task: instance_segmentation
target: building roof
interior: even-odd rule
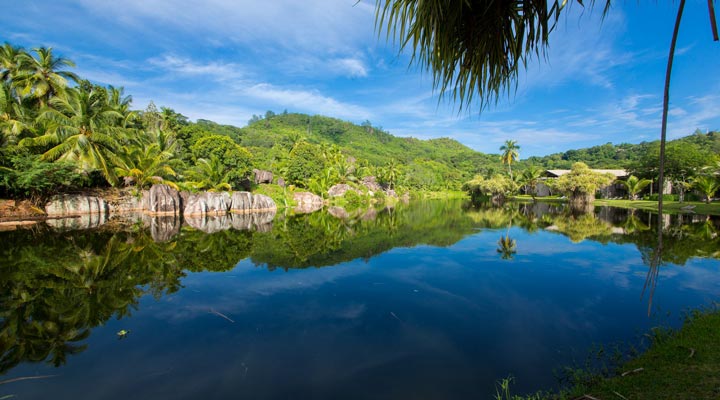
[[[626,170],[620,169],[592,169],[592,171],[600,173],[609,173],[613,175],[617,178],[623,178],[628,176],[630,174]],[[558,177],[566,174],[571,172],[571,170],[559,169],[555,169],[553,170],[546,170],[546,174],[551,177]]]

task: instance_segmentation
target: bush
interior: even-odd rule
[[[668,194],[664,194],[663,197],[663,201],[678,201],[679,197],[678,195]],[[654,194],[652,195],[648,195],[642,198],[645,200],[656,201],[658,201],[658,194]]]
[[[38,155],[19,155],[12,158],[12,168],[0,168],[0,187],[4,188],[10,196],[17,198],[23,197],[32,199],[36,203],[40,202],[55,194],[82,186],[89,181],[87,177],[76,170],[75,164],[68,162],[50,162],[42,161]]]

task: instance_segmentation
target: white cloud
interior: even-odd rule
[[[330,65],[337,71],[342,75],[350,77],[365,77],[369,74],[367,68],[362,60],[355,58],[341,58],[330,61]]]
[[[196,62],[190,59],[167,54],[163,56],[149,59],[148,63],[152,65],[168,71],[186,75],[198,75],[220,81],[226,81],[240,79],[243,75],[243,67],[234,63],[210,62],[206,63]]]
[[[326,96],[315,90],[300,90],[277,87],[271,84],[265,83],[259,83],[241,90],[242,94],[257,99],[269,101],[283,108],[298,110],[332,116],[339,118],[350,118],[354,120],[361,120],[371,118],[371,112],[363,107],[354,104],[344,103],[330,97]]]

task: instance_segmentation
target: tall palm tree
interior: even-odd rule
[[[61,57],[56,57],[53,53],[52,48],[41,47],[33,49],[36,57],[26,56],[22,67],[17,73],[17,84],[22,87],[21,94],[24,96],[30,96],[38,100],[41,108],[48,105],[51,98],[65,92],[68,83],[68,79],[78,83],[79,79],[78,76],[72,72],[60,69],[66,67],[73,67],[76,65],[71,60]]]
[[[0,80],[4,81],[8,81],[12,79],[22,67],[25,62],[30,58],[23,48],[14,46],[6,42],[3,46],[0,47]]]
[[[53,107],[46,107],[37,120],[47,124],[48,128],[45,134],[35,138],[23,139],[20,144],[26,146],[50,147],[40,158],[51,161],[60,160],[78,163],[78,167],[84,171],[99,170],[111,185],[116,185],[118,181],[113,167],[113,163],[118,146],[118,139],[124,131],[117,126],[117,121],[123,117],[118,111],[112,109],[107,105],[105,97],[98,95],[94,89],[88,91],[72,88],[67,90],[67,95],[63,97],[52,97],[50,105]]]
[[[517,161],[519,157],[519,152],[520,146],[517,145],[517,141],[513,140],[506,140],[504,145],[501,146],[500,149],[503,153],[502,152],[501,159],[502,163],[508,165],[509,174],[511,179],[511,181],[513,177],[512,172],[511,165],[513,161]]]
[[[650,184],[653,182],[648,179],[640,179],[632,175],[625,181],[618,181],[626,187],[628,195],[631,200],[636,200],[640,191],[641,191]]]

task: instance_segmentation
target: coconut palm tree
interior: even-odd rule
[[[632,175],[626,180],[624,181],[618,181],[626,187],[628,193],[629,199],[634,200],[638,199],[638,194],[647,186],[653,182],[648,179],[640,179]]]
[[[52,48],[39,47],[32,50],[36,56],[34,57],[27,55],[22,57],[24,60],[21,67],[16,74],[16,79],[18,86],[21,87],[21,96],[30,96],[38,100],[41,108],[49,104],[50,99],[65,92],[68,83],[68,79],[78,83],[79,79],[78,76],[72,72],[61,70],[64,67],[73,67],[76,65],[71,60],[53,55]]]
[[[693,187],[703,193],[706,197],[706,203],[710,203],[711,200],[714,195],[720,188],[720,183],[715,177],[707,175],[697,175],[693,180]]]
[[[536,187],[540,179],[543,175],[544,171],[541,167],[533,165],[524,170],[522,174],[522,180],[523,184],[527,187],[527,190],[533,199],[535,200],[536,191]]]
[[[520,146],[517,145],[517,141],[513,140],[506,140],[504,145],[499,148],[503,152],[501,156],[501,160],[503,164],[507,164],[511,181],[513,178],[511,166],[513,161],[517,161],[519,157],[519,152]]]
[[[6,42],[3,46],[0,47],[0,81],[11,81],[30,57],[23,48],[14,46]]]
[[[25,146],[50,148],[43,153],[41,159],[49,161],[61,160],[78,163],[78,167],[83,171],[99,170],[111,185],[117,185],[117,178],[113,166],[113,162],[118,146],[118,139],[125,131],[117,126],[117,121],[122,120],[122,115],[108,106],[105,97],[98,94],[95,89],[85,90],[72,88],[67,90],[66,96],[60,97],[53,97],[50,101],[51,107],[46,107],[37,119],[48,126],[47,131],[39,137],[23,139],[19,144]]]
[[[123,177],[126,185],[133,184],[139,189],[147,188],[153,184],[160,183],[166,184],[178,190],[177,184],[167,180],[177,175],[175,170],[171,165],[174,159],[174,153],[167,151],[163,151],[157,143],[153,143],[142,147],[134,146],[130,146],[124,147],[117,161],[115,172],[118,177]]]
[[[233,187],[229,184],[230,180],[230,171],[226,169],[224,165],[220,159],[214,155],[207,159],[198,159],[196,165],[187,172],[189,180],[186,184],[197,190],[222,191],[231,191]]]

